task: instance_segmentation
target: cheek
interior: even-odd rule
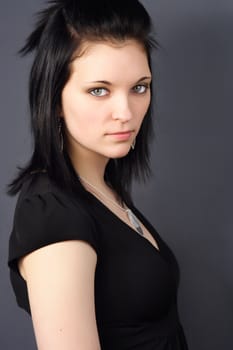
[[[138,103],[137,107],[136,111],[137,109],[138,115],[137,113],[138,117],[138,120],[142,123],[143,120],[148,110],[150,105],[150,102],[151,98],[149,94],[148,98],[147,98],[139,103]]]
[[[94,139],[96,135],[101,126],[101,121],[103,118],[103,114],[100,108],[96,108],[96,105],[90,104],[90,101],[85,100],[76,99],[76,101],[67,100],[63,108],[64,117],[66,126],[68,133],[72,135],[75,138],[79,140]]]
[[[141,103],[140,106],[138,106],[137,124],[137,133],[138,133],[140,129],[147,112],[149,108],[150,104],[150,98],[147,98],[149,99],[145,99],[147,100],[143,102],[145,103]]]

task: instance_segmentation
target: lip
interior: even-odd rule
[[[106,135],[111,136],[119,140],[128,140],[131,136],[132,132],[130,129],[129,131],[119,132],[109,133]]]

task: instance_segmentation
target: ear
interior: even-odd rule
[[[63,118],[64,118],[64,115],[62,105],[59,104],[57,107],[57,113],[56,113],[58,117]]]

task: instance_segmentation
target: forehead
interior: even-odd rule
[[[108,41],[94,42],[87,42],[83,44],[81,50],[78,51],[71,62],[71,73],[78,73],[80,78],[84,75],[90,76],[98,74],[102,79],[104,75],[114,75],[114,71],[117,76],[121,72],[124,74],[128,74],[132,73],[132,75],[139,74],[149,74],[150,72],[147,54],[144,47],[140,43],[135,40],[129,40],[122,42],[112,42]]]

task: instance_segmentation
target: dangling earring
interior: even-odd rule
[[[63,152],[64,144],[62,129],[62,122],[63,122],[61,117],[58,117],[58,130],[59,138],[60,150],[61,154]]]
[[[131,149],[134,150],[135,148],[136,142],[136,138],[135,138],[132,143],[131,145]]]

